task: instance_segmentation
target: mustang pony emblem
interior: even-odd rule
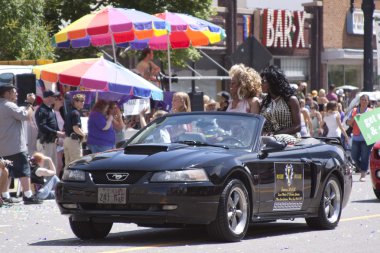
[[[293,178],[293,166],[291,164],[287,164],[285,167],[285,173],[284,173],[287,180],[287,184],[289,188],[292,184]]]
[[[129,175],[129,173],[106,173],[107,179],[110,181],[122,181],[126,180]]]

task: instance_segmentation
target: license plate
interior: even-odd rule
[[[101,204],[126,204],[126,188],[98,188],[98,203]]]

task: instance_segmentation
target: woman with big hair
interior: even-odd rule
[[[263,99],[260,110],[260,114],[264,116],[266,120],[264,127],[264,135],[275,135],[284,134],[298,136],[301,129],[301,125],[300,108],[298,100],[286,77],[278,67],[272,65],[265,68],[261,73],[262,83],[262,91],[267,94]]]
[[[258,97],[261,92],[261,79],[260,74],[253,69],[242,64],[233,65],[229,71],[229,75],[231,76],[230,92],[232,100],[230,102],[226,111],[229,112],[239,112],[252,113],[259,114],[260,108],[260,103]]]

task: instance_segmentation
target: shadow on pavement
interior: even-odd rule
[[[161,247],[214,244],[216,242],[208,236],[206,229],[200,228],[175,229],[171,228],[148,228],[131,231],[113,233],[111,232],[105,239],[89,240],[84,241],[75,237],[66,239],[41,241],[29,244],[31,246],[65,246],[69,247],[84,246],[117,246],[146,247],[146,246]],[[294,234],[312,231],[305,223],[278,223],[274,222],[272,223],[260,223],[251,225],[244,240],[256,239],[266,237],[272,237],[281,236],[285,234]]]

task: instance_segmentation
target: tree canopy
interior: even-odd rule
[[[49,27],[46,25],[43,13],[45,4],[45,0],[0,0],[1,11],[0,20],[0,60],[14,60],[37,59],[54,59],[54,49],[51,45],[49,32]]]

